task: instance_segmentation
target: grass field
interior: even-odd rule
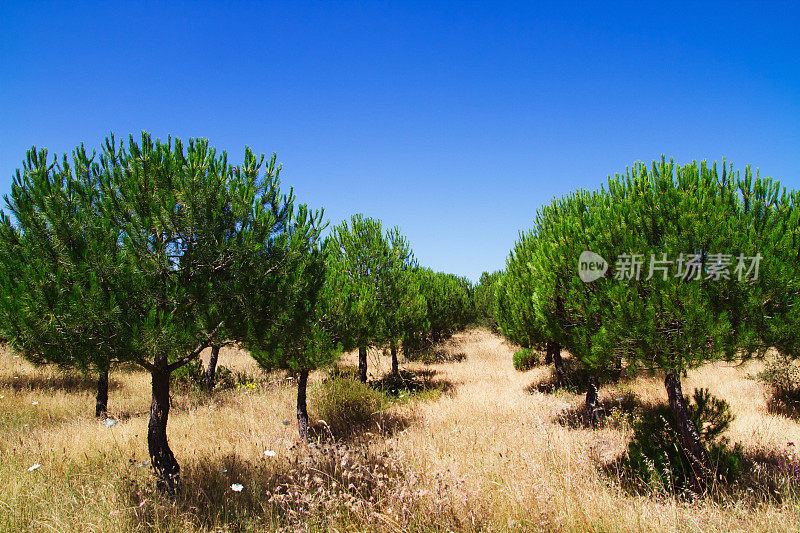
[[[94,418],[94,382],[53,368],[36,368],[2,348],[0,358],[0,530],[5,531],[241,531],[270,529],[305,530],[389,530],[746,531],[800,531],[800,501],[793,497],[772,497],[753,486],[731,498],[721,495],[693,499],[629,494],[599,467],[623,454],[631,432],[625,420],[592,431],[578,422],[582,396],[566,392],[538,393],[536,385],[550,378],[551,370],[542,366],[523,373],[513,370],[511,356],[515,349],[484,329],[458,334],[443,346],[444,354],[467,356],[438,364],[404,363],[403,369],[426,373],[426,391],[394,397],[369,427],[341,442],[303,446],[297,440],[294,382],[281,373],[263,374],[243,351],[223,348],[219,364],[254,376],[255,383],[208,396],[186,387],[174,389],[168,432],[171,446],[182,468],[184,492],[175,504],[155,494],[146,445],[150,387],[148,374],[132,370],[112,372],[108,412],[120,422],[108,428]],[[715,363],[692,372],[683,384],[685,393],[701,385],[730,403],[736,418],[726,436],[754,456],[781,454],[800,443],[800,423],[768,412],[763,385],[750,377],[760,370],[759,361],[739,366]],[[601,396],[609,405],[622,396],[655,403],[666,399],[659,376],[638,378],[602,390]],[[371,379],[377,379],[390,368],[388,358],[377,352],[369,354]],[[324,372],[311,374],[309,393],[312,409]],[[354,363],[353,353],[344,355],[343,364]],[[317,423],[318,435],[324,435],[324,424]],[[240,493],[230,486],[242,484]]]

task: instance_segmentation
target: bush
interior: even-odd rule
[[[358,380],[358,367],[354,365],[337,363],[329,367],[327,373],[327,379],[343,378],[355,380]]]
[[[172,373],[176,390],[187,392],[201,390],[204,378],[204,368],[202,362],[198,359],[190,362]],[[236,388],[241,388],[241,385],[255,383],[254,379],[244,372],[238,371],[234,372],[222,365],[218,365],[215,371],[214,390],[228,390]]]
[[[322,382],[319,387],[311,391],[310,398],[311,409],[315,416],[323,421],[335,437],[346,437],[356,430],[368,427],[386,404],[384,397],[380,392],[359,381],[340,376],[333,376]]]
[[[513,365],[516,370],[521,371],[526,371],[532,368],[538,364],[539,360],[538,354],[533,350],[529,348],[523,348],[514,353],[513,358]]]
[[[621,459],[620,469],[629,488],[637,491],[643,488],[656,492],[687,492],[691,486],[691,465],[678,440],[676,427],[672,413],[668,406],[660,405],[643,414],[633,425],[633,435],[626,456]],[[721,436],[729,426],[734,417],[727,402],[710,394],[707,389],[695,389],[692,401],[686,398],[689,414],[708,450],[711,462],[717,472],[715,478],[727,484],[732,482],[742,473],[743,449],[738,443],[731,447],[726,439]]]
[[[795,417],[800,416],[800,369],[795,361],[788,357],[779,354],[777,357],[767,362],[765,369],[756,377],[767,386],[769,390],[768,407],[770,411]]]
[[[243,373],[238,372],[236,373],[233,372],[225,366],[219,365],[216,369],[215,374],[214,387],[215,389],[226,390],[235,388],[237,384],[241,381]]]
[[[204,371],[202,363],[198,358],[189,362],[183,366],[175,370],[172,374],[173,382],[176,390],[184,390],[199,389],[203,379]]]

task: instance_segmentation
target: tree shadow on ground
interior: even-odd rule
[[[12,389],[16,392],[21,391],[50,391],[57,390],[70,393],[81,392],[96,392],[98,386],[96,377],[73,373],[66,373],[49,376],[38,374],[23,373],[16,377],[5,377],[0,380],[0,387],[7,387]],[[119,389],[121,385],[117,380],[109,378],[109,392]]]
[[[406,354],[406,358],[410,361],[416,362],[428,365],[448,363],[458,363],[466,360],[466,354],[461,352],[452,353],[446,349],[442,344],[434,345]]]
[[[701,496],[709,498],[723,505],[733,502],[746,507],[761,507],[766,501],[779,504],[796,499],[800,493],[800,458],[790,449],[782,450],[770,447],[744,448],[728,443],[726,454],[728,458],[735,457],[733,474],[729,468],[731,463],[712,457],[713,485],[700,494],[669,478],[669,468],[663,472],[644,472],[631,467],[627,451],[612,461],[598,461],[598,469],[629,494],[636,496],[672,496],[691,501]]]
[[[800,420],[800,390],[781,390],[779,391],[773,391],[767,399],[767,409],[769,413],[786,417],[795,420]]]
[[[555,370],[551,367],[550,372],[547,376],[528,385],[524,390],[530,394],[541,393],[549,394],[561,390],[563,390],[577,394],[585,393],[587,389],[590,375],[586,367],[579,362],[570,358],[563,359],[563,367],[565,380],[563,386],[559,386]]]
[[[330,443],[334,442],[349,443],[366,443],[376,436],[387,438],[400,432],[409,427],[417,418],[415,414],[382,410],[371,414],[368,418],[362,418],[340,421],[334,424],[329,424],[324,420],[309,421],[309,436],[311,441]]]
[[[800,494],[800,456],[794,442],[788,442],[782,449],[771,446],[746,446],[728,440],[724,435],[705,442],[711,464],[713,483],[700,495],[691,480],[691,465],[681,449],[668,405],[660,403],[642,403],[630,394],[604,403],[606,415],[602,423],[632,428],[630,443],[622,453],[617,452],[610,457],[595,457],[599,470],[629,494],[639,496],[677,497],[684,500],[694,500],[699,497],[706,497],[723,505],[733,501],[737,504],[758,506],[767,501],[781,503]],[[582,409],[576,409],[571,413],[565,413],[564,422],[571,427],[590,427]]]
[[[640,414],[648,408],[637,396],[631,393],[626,393],[610,398],[601,399],[598,403],[597,413],[599,423],[597,427],[620,427],[626,423],[630,423],[634,417]],[[584,402],[578,405],[571,405],[567,408],[560,411],[554,415],[553,421],[561,426],[573,429],[593,429]]]

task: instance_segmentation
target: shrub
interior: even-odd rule
[[[513,358],[513,365],[516,370],[521,371],[525,371],[530,369],[537,365],[539,361],[538,354],[533,350],[529,348],[523,348],[514,353]]]
[[[358,380],[358,367],[350,364],[335,364],[330,366],[327,372],[327,380],[338,378]]]
[[[322,382],[320,386],[311,392],[311,408],[313,413],[325,423],[334,437],[345,437],[357,430],[368,427],[386,404],[384,397],[380,392],[357,380],[339,376],[333,376]]]
[[[767,386],[769,390],[768,406],[770,411],[797,417],[800,413],[800,369],[795,361],[783,355],[779,355],[775,358],[768,361],[763,371],[758,374],[757,378]]]
[[[678,440],[675,422],[669,406],[660,405],[643,414],[633,425],[633,436],[626,455],[620,462],[620,469],[628,489],[637,490],[645,489],[656,492],[685,492],[691,489],[693,477],[690,462]],[[692,401],[686,400],[691,418],[697,428],[701,439],[707,447],[711,461],[716,473],[715,479],[727,484],[732,482],[742,473],[743,449],[738,443],[733,446],[721,435],[730,425],[734,417],[727,402],[710,394],[707,389],[695,389]]]
[[[188,391],[201,391],[204,379],[204,369],[201,361],[198,359],[188,363],[173,373],[176,390],[187,392]],[[254,379],[244,372],[238,371],[234,372],[222,365],[218,365],[215,371],[214,390],[227,390],[238,388],[244,384],[256,383]]]
[[[177,390],[187,391],[188,390],[199,388],[203,378],[204,372],[202,363],[199,359],[195,359],[173,372],[174,385]]]
[[[214,385],[214,388],[224,390],[235,388],[237,384],[244,378],[248,378],[250,377],[240,371],[235,373],[223,365],[216,366]]]

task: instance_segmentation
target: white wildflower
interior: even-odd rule
[[[231,489],[235,492],[241,492],[243,489],[243,485],[238,483],[235,483],[231,485]]]

